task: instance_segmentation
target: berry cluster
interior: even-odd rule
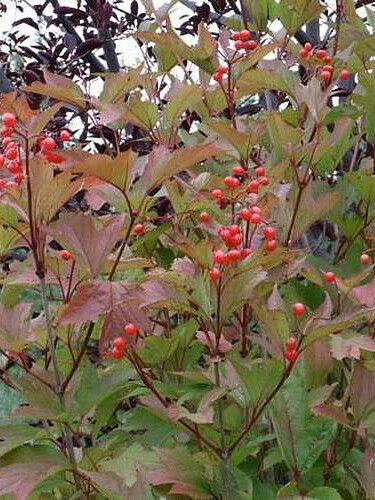
[[[294,337],[290,337],[286,340],[285,347],[285,351],[284,355],[285,359],[291,363],[295,362],[298,356],[297,346],[297,342],[295,338]]]
[[[320,75],[323,80],[328,83],[331,81],[332,77],[333,67],[330,63],[332,62],[332,57],[326,53],[325,49],[318,49],[314,51],[311,43],[307,42],[304,47],[299,50],[299,54],[300,58],[305,59],[309,59],[313,55],[322,60],[325,64],[320,70]],[[349,79],[350,73],[347,69],[343,69],[339,75],[339,80],[344,81]]]
[[[10,113],[4,113],[2,116],[2,127],[0,131],[2,138],[1,145],[2,149],[2,153],[0,153],[0,168],[5,165],[10,174],[12,174],[12,179],[8,181],[0,180],[0,188],[15,187],[20,185],[24,178],[23,169],[20,158],[18,142],[12,138],[16,121],[14,114]]]
[[[54,138],[50,136],[44,137],[42,136],[37,139],[37,143],[40,147],[40,151],[44,158],[49,162],[53,164],[60,164],[65,161],[65,157],[60,153],[56,151],[56,146],[57,146],[56,142]],[[64,142],[69,141],[71,136],[69,131],[63,129],[60,133],[60,140]]]
[[[253,50],[257,47],[257,43],[255,40],[251,40],[251,33],[247,30],[243,30],[241,31],[237,31],[233,33],[231,38],[235,42],[234,44],[235,48],[237,51],[242,50]]]
[[[127,339],[123,337],[116,337],[113,341],[113,347],[111,351],[112,357],[116,359],[120,359],[124,357],[127,344]],[[138,328],[132,323],[127,323],[124,328],[124,334],[128,336],[134,336],[138,334]]]

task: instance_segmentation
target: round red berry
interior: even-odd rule
[[[242,258],[244,258],[248,257],[251,253],[251,249],[247,247],[248,248],[243,248],[241,251]]]
[[[333,69],[333,66],[331,65],[327,65],[323,66],[323,71],[327,71],[332,73]]]
[[[297,303],[293,304],[293,312],[294,316],[299,317],[297,316],[302,316],[306,311],[305,305],[301,303]]]
[[[118,349],[115,347],[111,350],[113,358],[118,359],[120,359],[124,357],[124,350],[120,349]]]
[[[252,193],[257,194],[259,191],[259,182],[255,180],[254,180],[250,182],[247,189],[248,193]]]
[[[6,150],[6,158],[9,160],[15,160],[17,158],[18,154],[18,153],[17,149],[13,148]]]
[[[234,176],[242,176],[246,174],[245,169],[240,165],[233,167],[232,172]]]
[[[256,213],[252,213],[252,214],[250,218],[250,223],[257,225],[261,223],[262,221],[262,216],[260,214]]]
[[[349,79],[350,75],[350,73],[347,69],[343,69],[340,73],[339,78],[339,80],[345,81]]]
[[[232,40],[236,41],[240,40],[240,32],[236,31],[234,33],[233,31],[232,37],[231,35]]]
[[[298,355],[297,351],[293,350],[295,351],[286,351],[284,355],[285,359],[293,363],[295,362],[298,356]]]
[[[5,159],[3,154],[0,154],[0,167],[2,167],[4,165]]]
[[[199,218],[200,222],[204,223],[208,223],[209,222],[211,218],[208,212],[201,212],[199,216]]]
[[[263,166],[259,166],[255,168],[254,173],[256,177],[261,177],[265,175],[265,168]]]
[[[322,71],[321,73],[321,77],[322,77],[324,81],[328,82],[330,81],[332,76],[331,73],[332,72],[326,71]]]
[[[304,45],[305,50],[309,52],[310,51],[312,50],[312,44],[310,42],[306,42]]]
[[[128,335],[136,335],[138,332],[138,328],[133,323],[129,323],[125,325],[124,330],[125,334]]]
[[[264,176],[259,179],[259,183],[264,186],[267,186],[269,184],[269,180],[268,177]]]
[[[221,199],[223,194],[221,190],[219,189],[215,189],[213,190],[212,190],[211,194],[213,198],[219,200]]]
[[[324,59],[326,56],[326,51],[322,49],[320,49],[316,51],[316,56],[321,59]]]
[[[216,72],[220,74],[226,74],[228,71],[228,67],[223,65],[222,65],[217,68]]]
[[[56,144],[55,140],[51,137],[46,137],[41,141],[41,145],[42,149],[47,150],[52,150],[55,148]]]
[[[240,233],[240,227],[238,225],[234,224],[228,228],[230,236],[234,236]]]
[[[224,264],[226,260],[226,257],[223,251],[219,249],[219,250],[214,251],[213,256],[213,260],[215,264]]]
[[[21,164],[17,161],[15,160],[11,160],[13,161],[10,161],[7,167],[10,173],[17,174],[22,172],[22,168]]]
[[[303,59],[307,59],[309,55],[309,53],[305,48],[301,48],[299,51],[299,57]]]
[[[66,261],[68,261],[72,259],[72,256],[70,252],[66,250],[62,250],[60,253],[61,258]]]
[[[277,244],[276,240],[272,239],[268,240],[267,239],[266,245],[266,249],[268,252],[272,252],[276,249],[277,245]]]
[[[143,225],[144,224],[136,224],[133,229],[134,233],[137,235],[143,235],[145,233],[145,229]]]
[[[369,255],[365,253],[363,253],[360,258],[360,260],[361,264],[366,265],[368,265],[369,264],[371,260]]]
[[[71,135],[69,131],[67,130],[62,130],[60,133],[60,139],[64,142],[69,141],[71,137]]]
[[[213,73],[212,77],[215,81],[220,82],[222,81],[222,74],[218,72],[214,72],[216,73]]]
[[[256,213],[261,214],[262,212],[260,208],[257,206],[255,205],[251,207],[251,211],[252,213]]]
[[[123,350],[125,349],[126,345],[126,340],[122,337],[116,337],[113,341],[113,345],[116,349],[124,351]]]
[[[286,349],[287,351],[291,351],[295,350],[297,346],[297,342],[296,338],[291,336],[291,337],[288,338],[285,343]]]
[[[0,129],[0,133],[3,137],[7,137],[12,135],[13,130],[10,128],[4,127],[4,126]]]
[[[2,116],[2,122],[4,126],[11,129],[15,126],[16,120],[15,115],[12,113],[4,113]]]
[[[240,38],[242,41],[246,41],[249,40],[250,36],[250,32],[247,30],[242,30],[240,33]]]
[[[240,40],[236,40],[234,46],[235,44],[235,48],[237,51],[240,50],[244,49],[244,42]]]
[[[209,275],[211,280],[214,281],[218,281],[220,279],[221,275],[220,270],[218,268],[214,268],[210,270]]]
[[[235,188],[239,186],[240,184],[240,182],[236,177],[228,176],[224,178],[224,183],[227,187],[231,188]]]
[[[252,213],[248,208],[242,208],[239,213],[240,218],[245,221],[249,221],[251,217]]]
[[[271,240],[275,238],[276,233],[275,229],[271,226],[268,226],[263,229],[263,235],[265,239]]]
[[[234,249],[233,249],[228,252],[228,258],[230,262],[235,262],[241,259],[242,258],[242,254],[240,250]]]
[[[245,42],[244,43],[244,48],[247,50],[252,50],[256,49],[258,44],[257,43],[255,40],[250,40]]]
[[[24,176],[22,172],[20,172],[16,174],[13,177],[14,182],[15,182],[19,185],[20,185],[24,178]]]
[[[332,272],[327,272],[324,274],[324,278],[327,283],[331,283],[335,282],[336,278],[334,273]]]
[[[330,64],[331,63],[333,58],[331,56],[327,55],[326,55],[323,60],[326,64]]]

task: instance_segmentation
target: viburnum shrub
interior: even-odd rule
[[[169,5],[156,10],[146,1],[145,10],[135,1],[125,17],[107,2],[78,3],[77,8],[55,5],[52,17],[68,34],[49,38],[35,62],[33,48],[19,52],[28,64],[20,77],[11,81],[20,87],[1,94],[0,207],[0,254],[2,265],[0,304],[0,387],[18,395],[18,406],[0,422],[0,497],[17,499],[72,498],[115,499],[254,499],[311,498],[324,500],[373,498],[375,487],[375,282],[373,264],[375,225],[375,76],[373,69],[374,10],[359,8],[370,2],[320,2],[316,0],[212,3],[196,7],[196,15],[176,30],[168,16]],[[122,65],[115,42],[132,35],[143,60]],[[197,34],[190,46],[183,37]],[[81,26],[89,38],[80,42]]]

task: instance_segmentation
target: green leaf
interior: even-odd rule
[[[308,405],[308,392],[304,384],[303,376],[295,370],[271,403],[270,407],[272,420],[276,434],[278,442],[282,452],[284,460],[290,470],[303,474],[309,470],[319,458],[332,438],[335,430],[335,426],[331,421],[317,417],[313,417],[310,412]]]
[[[338,493],[336,489],[330,487],[322,486],[321,487],[317,487],[309,491],[308,494],[309,498],[311,498],[315,500],[342,500],[343,497]]]
[[[325,10],[318,0],[281,0],[277,9],[280,20],[286,30],[287,30],[289,34],[293,35],[298,29],[309,21],[317,17]]]

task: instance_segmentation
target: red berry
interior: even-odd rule
[[[332,73],[333,69],[333,66],[331,65],[326,65],[323,67],[323,71],[327,71]]]
[[[244,258],[248,257],[251,253],[251,249],[247,247],[248,248],[243,248],[241,251],[242,258]]]
[[[301,303],[297,303],[293,304],[293,312],[294,316],[299,317],[297,316],[302,316],[306,311],[305,305]]]
[[[211,280],[214,281],[218,281],[220,279],[221,275],[220,270],[218,268],[214,268],[210,270],[209,275]]]
[[[5,184],[5,181],[2,179],[0,179],[0,189],[4,188]]]
[[[8,150],[7,150],[6,154],[6,158],[9,160],[15,160],[17,158],[18,154],[18,153],[17,149],[13,148],[12,148]]]
[[[15,115],[12,113],[4,113],[2,116],[2,124],[6,127],[11,129],[15,126],[16,120]]]
[[[249,221],[251,217],[252,213],[248,208],[242,208],[239,213],[240,218],[245,221]]]
[[[309,53],[305,48],[301,48],[299,51],[299,57],[303,59],[307,59],[309,55]]]
[[[328,82],[330,81],[332,76],[331,73],[332,72],[326,71],[322,71],[321,76],[323,79],[324,80]]]
[[[315,52],[317,53],[315,53],[318,58],[323,59],[326,57],[326,51],[322,49],[320,49]]]
[[[277,244],[276,240],[272,239],[268,240],[267,239],[266,246],[266,250],[269,252],[271,252],[275,250],[277,246]]]
[[[261,166],[257,166],[259,167],[255,168],[254,173],[256,177],[261,177],[265,175],[265,168]]]
[[[215,250],[213,256],[213,260],[215,264],[225,264],[226,258],[226,257],[223,251],[221,250]]]
[[[242,50],[244,47],[244,42],[241,41],[241,40],[237,40],[239,41],[236,41],[234,45],[235,45],[235,48],[238,52],[238,50]]]
[[[199,216],[199,218],[200,222],[207,223],[209,222],[211,218],[209,214],[210,213],[205,212],[201,212]]]
[[[212,77],[215,81],[220,82],[222,81],[222,74],[217,72],[215,72],[212,76]]]
[[[116,349],[118,348],[114,347],[111,352],[112,352],[112,354],[113,358],[118,359],[120,359],[124,357],[124,350]]]
[[[268,177],[264,176],[265,177],[261,177],[259,180],[259,183],[264,186],[267,186],[269,184],[269,180]]]
[[[298,356],[298,355],[297,351],[293,350],[294,351],[289,351],[285,352],[284,356],[286,360],[291,361],[289,362],[294,363],[296,360]]]
[[[244,168],[240,165],[233,167],[232,172],[234,176],[242,176],[246,174],[246,172]]]
[[[70,252],[66,250],[62,250],[60,253],[61,258],[66,261],[67,261],[71,260],[72,256]]]
[[[126,340],[122,337],[116,337],[113,341],[113,346],[117,349],[122,351],[125,349],[126,345]]]
[[[238,187],[240,184],[240,182],[236,177],[228,176],[224,178],[224,183],[227,187],[232,188]]]
[[[19,185],[20,185],[24,178],[24,177],[22,172],[15,174],[13,178],[14,182],[15,182]]]
[[[257,194],[259,191],[259,182],[255,180],[254,180],[250,182],[247,189],[248,193],[253,193]]]
[[[331,63],[333,58],[331,56],[327,55],[326,55],[323,60],[326,64],[330,64]]]
[[[2,167],[4,165],[5,159],[3,154],[0,154],[0,167]]]
[[[67,130],[62,130],[60,133],[60,139],[64,142],[69,141],[71,137],[71,135],[69,131]]]
[[[228,229],[231,236],[234,236],[240,233],[240,228],[239,226],[234,224],[235,225],[231,225]]]
[[[297,345],[297,341],[294,336],[293,338],[292,336],[288,338],[285,343],[286,349],[288,351],[293,351],[296,349]]]
[[[250,223],[257,225],[261,223],[262,222],[262,218],[260,214],[256,213],[253,213],[250,218]]]
[[[124,330],[125,334],[128,335],[136,335],[138,332],[138,328],[133,323],[129,323],[125,325]]]
[[[143,235],[145,233],[145,229],[143,225],[144,224],[136,224],[133,229],[134,233],[137,235]]]
[[[222,198],[222,194],[223,194],[221,190],[219,189],[213,189],[211,193],[213,198],[219,200]]]
[[[22,168],[21,164],[17,161],[15,160],[11,160],[13,161],[10,161],[7,167],[10,172],[14,174],[17,174],[22,172]]]
[[[256,213],[261,214],[262,212],[262,210],[257,206],[255,205],[251,207],[251,211],[252,213]]]
[[[256,49],[258,44],[257,43],[255,40],[250,40],[245,42],[244,43],[244,48],[247,50],[252,50]]]
[[[232,40],[236,41],[240,40],[240,32],[237,31],[233,33],[231,37],[232,39]]]
[[[331,283],[335,282],[336,278],[334,273],[332,272],[328,272],[324,274],[324,278],[327,283]]]
[[[247,30],[242,30],[240,33],[240,39],[243,41],[249,40],[250,36],[250,32]]]
[[[11,128],[8,128],[3,126],[0,130],[0,134],[4,137],[7,137],[12,135],[13,131]]]
[[[55,148],[56,144],[55,140],[51,137],[46,137],[41,141],[41,145],[42,149],[47,150],[52,150]]]
[[[220,74],[226,74],[228,71],[228,67],[223,65],[222,65],[217,68],[216,72]]]
[[[350,72],[346,69],[344,69],[340,72],[339,79],[339,80],[344,81],[348,80],[350,76]]]
[[[228,258],[230,262],[234,262],[239,260],[242,258],[242,254],[240,250],[234,249],[233,249],[228,252]]]
[[[371,260],[369,255],[365,253],[363,253],[360,258],[360,260],[361,264],[366,265],[368,265],[370,263],[370,259]]]
[[[272,226],[268,226],[263,229],[263,235],[265,239],[271,240],[275,238],[276,231],[275,230]]]
[[[310,42],[306,42],[304,45],[304,49],[309,52],[310,51],[312,50],[312,44]]]

